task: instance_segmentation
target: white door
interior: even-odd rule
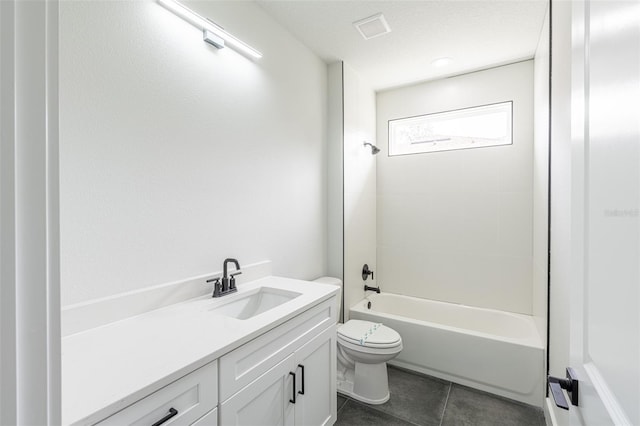
[[[572,285],[572,300],[566,302],[571,314],[570,344],[572,365],[580,379],[579,406],[570,408],[571,425],[640,425],[640,139],[640,1],[583,1],[573,2],[572,114],[573,170],[572,248],[574,255],[575,279]]]

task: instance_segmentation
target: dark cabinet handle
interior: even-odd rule
[[[292,392],[293,398],[288,401],[294,404],[296,403],[296,374],[293,372],[288,373],[293,376],[293,394]]]
[[[174,408],[170,408],[168,414],[158,421],[152,424],[154,425],[151,426],[159,426],[166,422],[178,414],[178,410]]]
[[[300,364],[298,364],[298,367],[301,368],[302,373],[302,377],[301,390],[297,392],[301,395],[304,395],[305,381],[304,365]]]

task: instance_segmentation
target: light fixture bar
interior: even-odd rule
[[[191,24],[204,31],[208,31],[224,40],[230,46],[254,58],[258,59],[262,57],[262,54],[215,24],[209,20],[203,17],[175,0],[157,0],[159,4]]]
[[[205,41],[219,49],[224,48],[225,44],[225,40],[220,37],[219,37],[211,32],[210,30],[204,29],[203,32],[203,37],[204,41]]]

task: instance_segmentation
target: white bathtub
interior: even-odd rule
[[[373,295],[359,302],[350,309],[350,318],[379,322],[396,330],[402,336],[404,349],[390,364],[409,369],[541,407],[543,403],[544,381],[544,347],[532,317],[495,310],[478,308],[387,293]],[[366,306],[371,301],[371,308]]]

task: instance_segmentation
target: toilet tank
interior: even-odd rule
[[[339,278],[324,276],[314,280],[313,282],[316,282],[324,284],[334,285],[342,288],[342,282]],[[340,291],[337,298],[338,317],[341,318],[342,298],[342,291]]]

